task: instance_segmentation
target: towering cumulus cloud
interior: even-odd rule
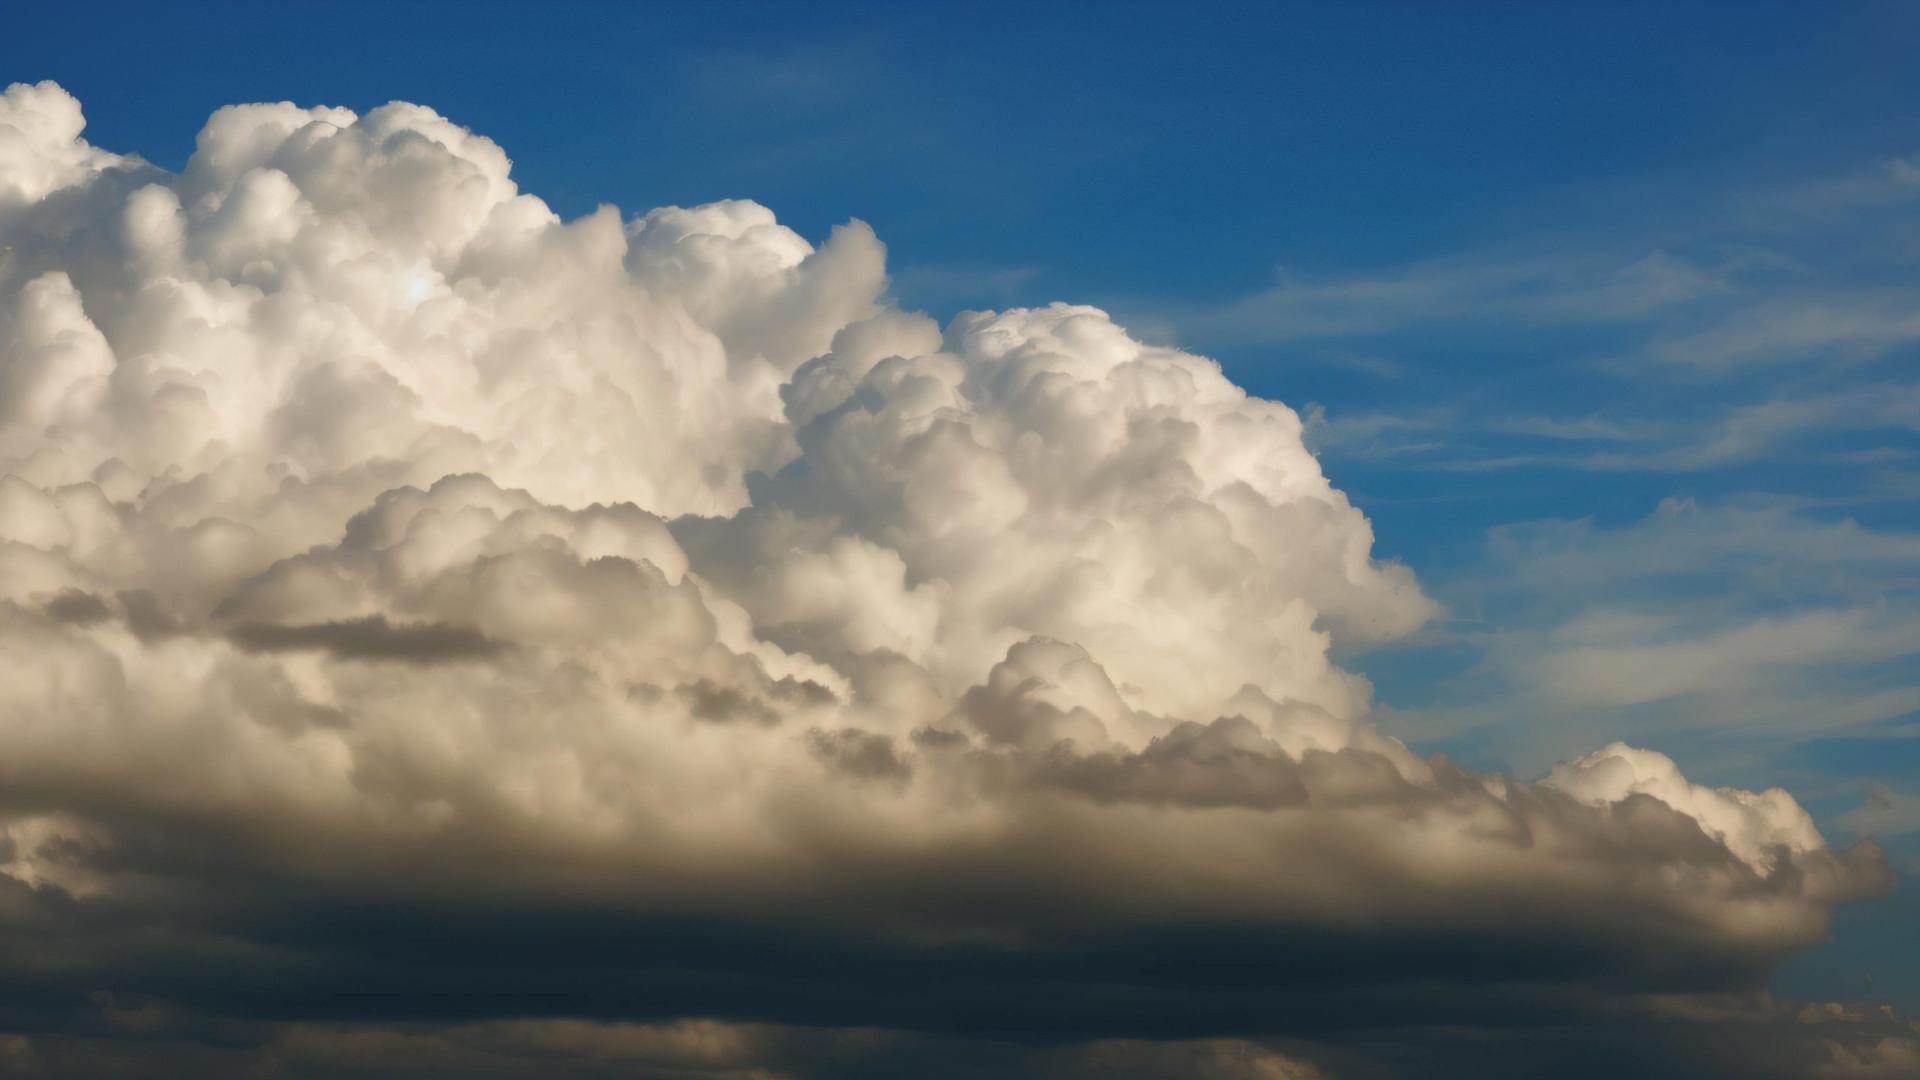
[[[1696,787],[1659,754],[1615,745],[1529,784],[1418,756],[1370,723],[1368,685],[1329,656],[1409,633],[1435,610],[1405,569],[1373,559],[1370,525],[1323,476],[1289,407],[1247,396],[1205,358],[1140,343],[1092,307],[963,313],[945,326],[889,302],[882,244],[856,221],[814,247],[751,201],[562,219],[514,185],[503,150],[424,107],[231,106],[212,115],[180,175],[88,146],[78,102],[46,82],[0,97],[0,1033],[0,1071],[55,1075],[857,1075],[1482,1076],[1710,1070],[1871,1072],[1914,1048],[1911,1034],[1831,1009],[1796,1016],[1758,990],[1781,954],[1823,936],[1832,904],[1885,884],[1877,851],[1829,849],[1791,796]]]

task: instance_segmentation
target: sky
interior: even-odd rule
[[[1645,995],[1762,984],[1782,1000],[1920,1012],[1920,123],[1920,12],[1907,5],[874,5],[411,2],[0,10],[0,82],[51,80],[85,110],[84,142],[133,163],[0,140],[11,402],[0,462],[21,477],[18,537],[16,616],[69,625],[76,673],[101,649],[137,688],[144,590],[187,670],[227,671],[219,707],[252,712],[402,702],[480,722],[450,673],[491,664],[529,715],[590,713],[533,654],[638,669],[626,708],[761,716],[819,734],[798,757],[889,790],[901,837],[952,823],[922,806],[938,765],[933,743],[858,712],[808,728],[813,690],[875,712],[938,714],[1013,758],[1042,749],[1010,726],[1021,677],[1052,687],[1036,731],[1115,747],[1033,785],[1075,784],[1114,818],[1068,817],[1091,838],[1126,828],[1129,801],[1205,785],[1147,771],[1175,719],[1207,723],[1242,684],[1327,716],[1329,749],[1377,755],[1411,780],[1434,752],[1467,769],[1600,800],[1565,764],[1619,741],[1671,758],[1675,778],[1636,756],[1638,792],[1785,788],[1825,842],[1761,816],[1809,860],[1872,838],[1893,887],[1796,898],[1834,923],[1699,960],[1695,978],[1623,980]],[[703,603],[715,642],[610,646],[623,622],[576,597],[541,609],[418,582],[376,515],[414,515],[407,486],[451,520],[629,501],[656,519],[552,525],[584,575],[611,551],[667,574],[635,595],[662,625]],[[201,824],[146,836],[47,783],[14,832],[156,861],[249,806],[284,826],[255,840],[329,851],[362,842],[332,790],[173,809]],[[967,1043],[996,1069],[1046,1069],[980,1032],[854,1006],[819,1016],[750,1003],[765,987],[698,997],[747,1049],[825,1076],[931,1051],[891,1045],[857,1068],[816,1041],[866,1025]],[[426,105],[456,128],[398,113],[374,133],[411,130],[458,159],[310,154],[263,182],[270,146],[206,125],[224,105],[284,101],[372,118],[390,100]],[[1167,1022],[1177,1041],[1258,1035],[1277,1075],[1360,1075],[1418,1044],[1405,1030]],[[298,908],[317,926],[365,903],[368,940],[404,933],[430,888],[313,856],[254,883],[324,882],[346,899]],[[580,809],[537,784],[494,796],[449,771],[437,796],[470,831],[530,836]],[[450,728],[441,751],[344,740],[361,791],[409,785],[468,753]],[[732,726],[683,768],[717,786],[794,767]],[[800,801],[823,822],[798,878],[898,868],[838,835],[849,807]],[[1382,912],[1352,953],[1452,955],[1438,915]],[[995,463],[893,429],[941,387]],[[1029,368],[1071,379],[1138,352],[1166,369],[1065,406]],[[176,431],[167,364],[204,357],[210,375],[181,431],[218,432],[220,455]],[[62,492],[84,482],[108,491],[126,535],[90,546]],[[523,911],[496,882],[449,942],[492,941]],[[48,741],[38,773],[89,791],[121,774]],[[234,1008],[159,980],[141,992],[212,1029]],[[375,299],[411,285],[475,329],[467,337]],[[1117,530],[1098,555],[1046,561],[1087,514]],[[582,928],[611,919],[618,891],[577,866]],[[1116,1036],[1082,1015],[1035,1022],[1034,1044]],[[1692,794],[1667,800],[1737,855],[1738,835]],[[1310,1014],[1297,985],[1217,1002],[1221,1016],[1276,1003]],[[537,196],[565,226],[527,222],[507,225],[510,191]],[[797,950],[847,956],[846,930],[823,916]],[[119,897],[101,866],[35,886]],[[874,978],[935,967],[867,942]],[[486,559],[552,554],[501,524]],[[1170,427],[1076,427],[1152,404]],[[1298,423],[1225,401],[1227,384],[1289,407]],[[1161,1052],[1092,1042],[1074,1068]],[[1014,629],[1085,650],[1086,660],[1009,644]],[[298,480],[299,498],[229,477],[243,468]],[[701,828],[761,855],[719,805]],[[462,1035],[461,1052],[561,1034]],[[21,1034],[18,1053],[57,1071],[69,1059]],[[1053,887],[1053,898],[1125,872],[1115,862]],[[597,1032],[596,1038],[697,1042],[697,1032]],[[1386,983],[1350,987],[1357,1009],[1388,1008]],[[322,763],[273,759],[290,792]],[[1108,943],[1074,955],[1092,968],[1130,955]],[[481,474],[496,491],[434,485],[446,473]],[[880,883],[847,904],[885,921]],[[1260,736],[1299,754],[1278,711]],[[1054,301],[1095,306],[1107,317],[1047,315]],[[1515,1049],[1552,1060],[1576,1038]],[[997,569],[963,557],[1011,543]],[[264,899],[245,917],[295,919]],[[1147,994],[1140,1016],[1182,1012]],[[1039,901],[982,895],[996,912]],[[525,745],[488,727],[491,752]],[[18,110],[64,115],[50,95]]]

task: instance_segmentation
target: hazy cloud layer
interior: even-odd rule
[[[1757,993],[1777,958],[1824,935],[1831,905],[1886,886],[1875,848],[1830,849],[1791,796],[1696,786],[1661,755],[1615,743],[1530,784],[1416,756],[1372,724],[1369,686],[1330,657],[1408,635],[1437,611],[1404,568],[1373,559],[1370,524],[1323,476],[1291,408],[1245,395],[1208,359],[1142,343],[1087,306],[961,314],[945,326],[889,303],[882,244],[858,221],[814,247],[750,201],[563,220],[514,185],[500,147],[414,104],[368,112],[251,104],[217,111],[179,176],[86,145],[78,103],[49,82],[0,97],[0,970],[0,1063],[19,1072],[287,1070],[318,1075],[648,1074],[951,1075],[1537,1075],[1543,1061],[1589,1060],[1596,1032],[1662,1034],[1603,1060],[1645,1075],[1751,1063],[1750,1075],[1869,1070],[1913,1051],[1913,1033],[1889,1018],[1799,1017]]]

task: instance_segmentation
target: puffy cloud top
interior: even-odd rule
[[[0,205],[37,202],[55,191],[74,185],[108,167],[124,163],[121,158],[88,145],[81,137],[85,124],[80,103],[57,84],[45,80],[38,84],[13,83],[0,98]]]

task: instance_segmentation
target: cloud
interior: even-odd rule
[[[1511,253],[1503,257],[1461,257],[1431,260],[1352,280],[1306,281],[1287,276],[1273,287],[1216,308],[1190,311],[1176,320],[1183,332],[1200,339],[1225,343],[1282,342],[1311,338],[1377,335],[1413,326],[1485,321],[1496,318],[1525,325],[1599,322],[1644,318],[1669,307],[1725,293],[1729,287],[1722,269],[1656,249],[1637,256],[1598,254],[1579,256]]]
[[[1903,441],[1920,428],[1920,389],[1900,381],[1871,381],[1839,390],[1786,395],[1722,407],[1691,422],[1643,421],[1623,425],[1595,415],[1569,420],[1540,416],[1479,421],[1453,407],[1429,405],[1404,413],[1381,411],[1329,417],[1315,405],[1308,408],[1308,435],[1313,447],[1348,459],[1408,454],[1408,467],[1459,472],[1546,468],[1599,472],[1684,473],[1735,467],[1815,450],[1823,436],[1882,437]],[[1828,451],[1821,455],[1834,464],[1872,464],[1903,461],[1911,452],[1893,445],[1862,450]],[[1515,451],[1510,442],[1488,447],[1482,440],[1488,435],[1550,441],[1557,444],[1577,442],[1612,444],[1605,449]],[[1418,442],[1396,437],[1399,432],[1426,433]]]
[[[1391,1074],[1291,1043],[1228,1037],[1184,1040],[1104,1039],[1067,1047],[1038,1046],[1016,1039],[936,1037],[872,1028],[818,1028],[696,1020],[648,1023],[558,1020],[517,1020],[389,1026],[335,1023],[231,1024],[218,1031],[219,1042],[181,1039],[183,1017],[106,997],[88,1007],[93,1025],[133,1036],[120,1044],[62,1033],[0,1040],[0,1058],[14,1075],[199,1075],[245,1073],[382,1077],[617,1077],[650,1080],[693,1076],[759,1080],[775,1077],[912,1075],[940,1078],[1028,1075],[1084,1080],[1122,1075],[1150,1080],[1315,1080],[1348,1075],[1482,1075],[1511,1066],[1547,1071],[1566,1064],[1567,1075],[1598,1078],[1660,1062],[1663,1040],[1610,1041],[1595,1033],[1551,1027],[1529,1031],[1522,1043],[1487,1046],[1467,1032],[1441,1032],[1419,1051],[1378,1035],[1373,1044],[1390,1062]],[[1915,1059],[1915,1028],[1897,1016],[1831,1001],[1792,1010],[1777,1003],[1726,1001],[1704,1008],[1657,1010],[1665,1022],[1711,1026],[1721,1037],[1685,1059],[1696,1075],[1798,1075],[1832,1077],[1900,1076]]]
[[[1874,785],[1863,804],[1836,819],[1841,826],[1861,835],[1895,836],[1920,831],[1920,797],[1902,794],[1882,785]]]
[[[1656,359],[1722,372],[1744,366],[1838,359],[1856,363],[1876,356],[1894,346],[1920,338],[1920,315],[1914,314],[1914,295],[1903,291],[1886,291],[1879,295],[1854,296],[1842,299],[1806,298],[1786,303],[1775,302],[1740,312],[1727,321],[1656,340],[1650,348]]]
[[[1920,293],[1912,288],[1915,211],[1911,158],[1871,161],[1827,180],[1769,191],[1759,182],[1704,192],[1688,182],[1613,191],[1598,210],[1590,197],[1482,248],[1329,274],[1284,274],[1273,287],[1221,301],[1181,303],[1136,300],[1142,325],[1158,320],[1168,341],[1239,349],[1246,370],[1264,380],[1318,378],[1344,354],[1382,354],[1407,363],[1402,378],[1377,385],[1337,379],[1327,413],[1313,423],[1313,445],[1335,461],[1451,473],[1450,486],[1471,485],[1471,474],[1522,470],[1630,474],[1737,472],[1761,462],[1785,467],[1766,483],[1796,483],[1795,465],[1815,457],[1828,464],[1860,466],[1846,480],[1878,484],[1866,468],[1902,461],[1917,429],[1910,367],[1920,340]]]
[[[1556,631],[1554,651],[1540,673],[1549,691],[1573,701],[1623,705],[1707,692],[1728,693],[1764,685],[1769,679],[1801,668],[1870,663],[1911,654],[1920,620],[1900,616],[1886,617],[1870,610],[1807,611],[1780,617],[1757,617],[1734,628],[1680,634],[1662,633],[1649,620],[1602,612]]]
[[[31,204],[126,160],[89,145],[81,137],[84,121],[79,103],[53,82],[44,81],[35,85],[13,83],[0,98],[0,199],[0,206]]]
[[[1455,417],[1439,410],[1428,410],[1414,415],[1374,412],[1329,417],[1324,407],[1314,402],[1306,407],[1303,437],[1311,449],[1321,453],[1337,453],[1361,457],[1394,457],[1423,454],[1441,448],[1440,433],[1455,421]]]
[[[1644,190],[1610,215],[1596,216],[1592,205],[1579,206],[1575,219],[1601,222],[1601,231],[1569,222],[1494,246],[1338,275],[1305,275],[1283,270],[1274,286],[1225,302],[1186,305],[1166,313],[1184,340],[1223,344],[1294,343],[1423,333],[1428,338],[1480,326],[1484,342],[1517,341],[1536,351],[1543,330],[1572,330],[1563,347],[1570,361],[1614,370],[1629,379],[1734,379],[1756,368],[1866,365],[1920,336],[1905,244],[1915,203],[1918,156],[1885,160],[1807,184],[1771,189],[1753,186],[1702,193],[1668,189],[1654,205]],[[1713,205],[1675,222],[1671,208],[1686,201]]]
[[[1397,728],[1451,746],[1496,726],[1503,732],[1500,751],[1537,768],[1574,752],[1596,727],[1698,747],[1709,739],[1722,762],[1745,757],[1779,776],[1799,772],[1794,747],[1809,739],[1900,737],[1904,718],[1920,708],[1920,687],[1912,677],[1916,632],[1912,569],[1920,554],[1920,538],[1907,531],[1864,524],[1817,503],[1754,496],[1716,500],[1666,499],[1645,517],[1609,525],[1587,519],[1519,522],[1490,530],[1478,562],[1447,583],[1442,594],[1454,618],[1411,641],[1449,657],[1424,696],[1393,712]]]
[[[1495,1040],[1610,1016],[1654,1024],[1653,998],[1754,994],[1780,956],[1823,935],[1832,906],[1887,886],[1876,847],[1828,848],[1788,795],[1703,789],[1659,755],[1616,746],[1535,784],[1417,756],[1373,724],[1370,686],[1332,658],[1412,634],[1438,610],[1404,567],[1373,558],[1371,523],[1324,477],[1292,408],[1248,395],[1203,356],[1139,342],[1097,308],[1060,304],[934,320],[890,305],[882,244],[857,221],[815,246],[745,200],[562,220],[514,184],[503,149],[425,108],[397,102],[369,112],[245,104],[216,112],[179,176],[87,147],[73,99],[50,84],[9,91],[0,224],[0,657],[0,828],[0,1050],[59,1075],[125,1062],[130,1039],[164,1042],[183,1070],[545,1072],[534,1059],[740,1074],[895,1074],[958,1043],[996,1074],[1099,1075],[1117,1060],[1173,1075],[1311,1076],[1408,1060],[1367,1033],[1477,1029]],[[1639,1059],[1677,1074],[1723,1034],[1706,1024],[1686,1048]]]
[[[305,625],[284,625],[269,623],[244,623],[230,630],[229,638],[244,650],[264,652],[319,649],[341,658],[390,659],[411,662],[429,662],[487,655],[495,650],[494,644],[470,628],[438,624],[393,625],[382,615]]]
[[[1595,416],[1566,420],[1536,415],[1512,418],[1499,424],[1499,429],[1507,433],[1564,441],[1594,441],[1613,442],[1634,441],[1647,437],[1643,434]]]

